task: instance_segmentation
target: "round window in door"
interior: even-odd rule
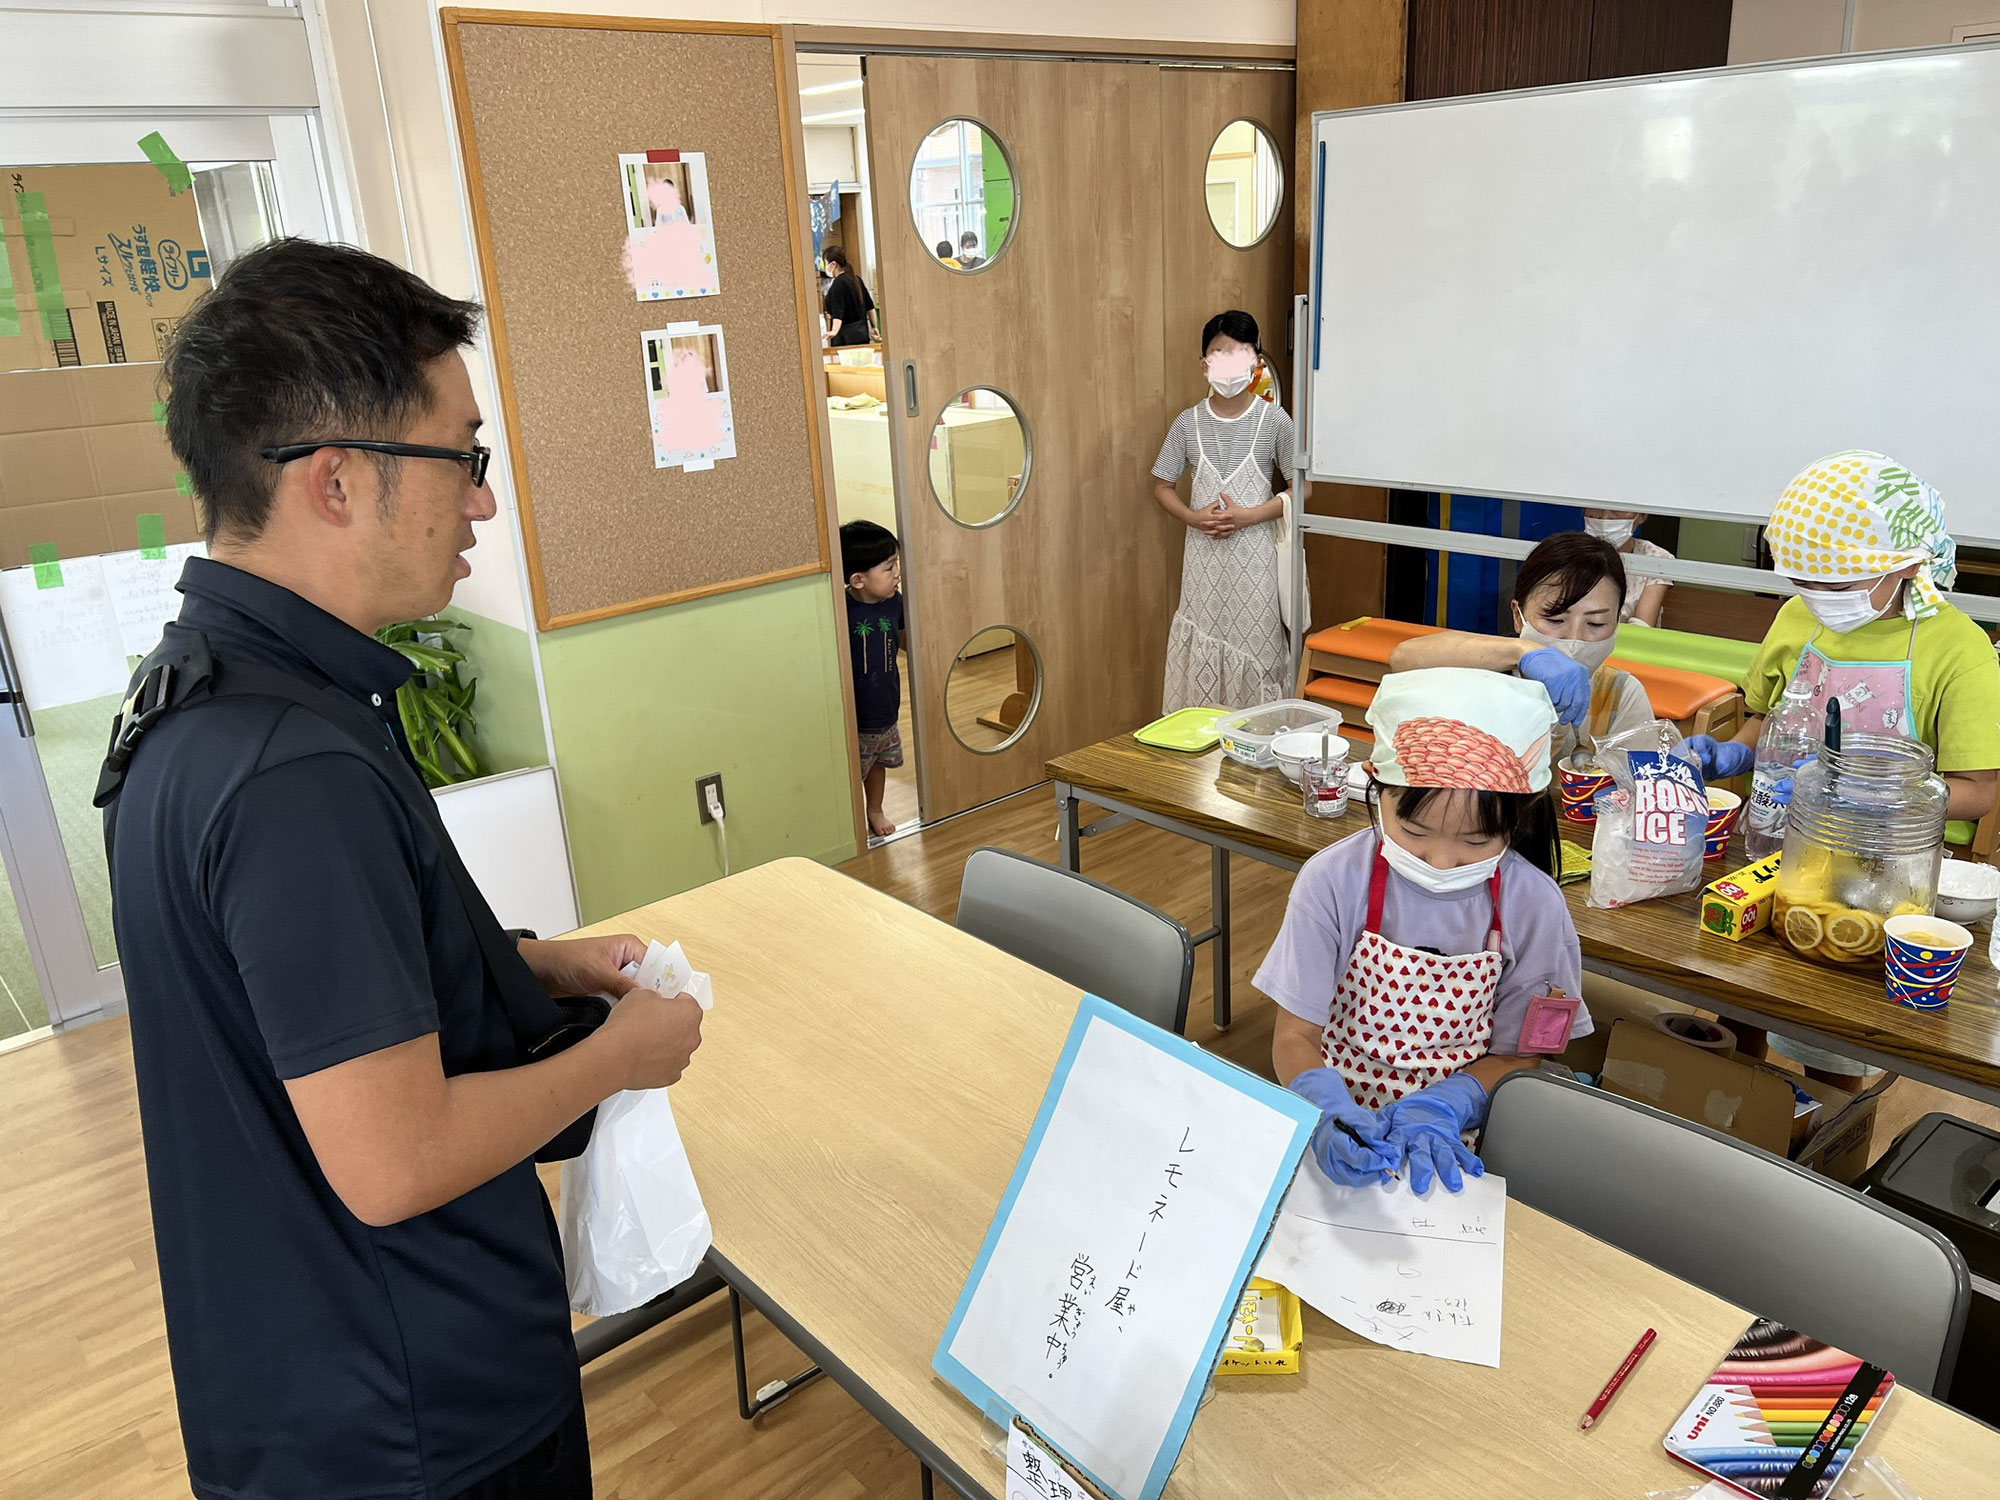
[[[1005,145],[980,122],[956,117],[936,126],[919,145],[911,170],[909,200],[913,223],[922,244],[937,263],[952,271],[969,274],[987,268],[1002,256],[1011,239],[1018,211],[1017,175]]]
[[[963,526],[978,528],[996,525],[1015,510],[1027,486],[1032,462],[1032,446],[1026,425],[1008,395],[987,387],[972,387],[956,395],[941,411],[932,429],[929,459],[929,478],[934,497],[947,516]]]
[[[1212,224],[1223,240],[1236,248],[1248,248],[1262,241],[1274,227],[1283,198],[1284,180],[1283,158],[1273,138],[1259,125],[1248,119],[1237,119],[1223,128],[1211,147],[1204,173],[1205,202]]]
[[[994,754],[1014,744],[1032,721],[1042,701],[1043,669],[1038,649],[1026,634],[1011,626],[1000,625],[978,631],[960,648],[950,667],[945,686],[945,709],[949,729],[963,747],[977,754]]]

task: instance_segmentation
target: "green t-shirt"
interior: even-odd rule
[[[1899,613],[1842,635],[1821,628],[1801,598],[1793,597],[1782,606],[1745,680],[1746,707],[1752,714],[1766,714],[1776,706],[1808,642],[1835,663],[1911,659],[1908,732],[1934,749],[1939,772],[2000,769],[2000,659],[1992,642],[1969,616],[1950,604],[1915,625]],[[1969,821],[1949,822],[1945,836],[1952,843],[1969,843],[1975,827]]]

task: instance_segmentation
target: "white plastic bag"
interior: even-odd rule
[[[1708,816],[1706,787],[1697,758],[1686,750],[1678,729],[1669,721],[1659,720],[1597,742],[1598,758],[1617,786],[1598,796],[1589,905],[1607,908],[1698,889],[1703,883],[1704,843]]]
[[[565,1161],[562,1168],[560,1234],[572,1310],[599,1317],[635,1308],[688,1279],[712,1243],[711,1225],[680,1138],[666,1088],[615,1094],[600,1106],[589,1143],[582,1155]]]

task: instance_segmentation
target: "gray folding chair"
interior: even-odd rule
[[[1508,1195],[1762,1316],[1790,1326],[1888,1369],[1913,1389],[1932,1394],[1949,1386],[1970,1301],[1969,1271],[1957,1248],[1934,1229],[1837,1183],[1709,1129],[1567,1079],[1527,1070],[1507,1075],[1494,1089],[1480,1154],[1487,1167],[1507,1179]]]
[[[1155,909],[1096,880],[996,848],[974,850],[965,863],[956,922],[958,928],[1165,1029],[1180,1033],[1186,1021],[1193,964],[1193,943],[1185,926]]]

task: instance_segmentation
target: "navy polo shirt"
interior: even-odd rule
[[[433,833],[405,810],[349,737],[306,709],[272,700],[232,697],[189,706],[159,721],[136,752],[122,795],[111,874],[171,1361],[194,1493],[217,1500],[429,1500],[452,1495],[514,1460],[550,1432],[581,1397],[556,1225],[530,1160],[431,1212],[382,1229],[361,1223],[326,1182],[282,1082],[435,1032],[447,1075],[516,1066],[518,1048]],[[181,621],[206,633],[218,660],[260,661],[346,692],[394,723],[394,691],[409,673],[403,657],[274,583],[199,557],[185,564]]]

